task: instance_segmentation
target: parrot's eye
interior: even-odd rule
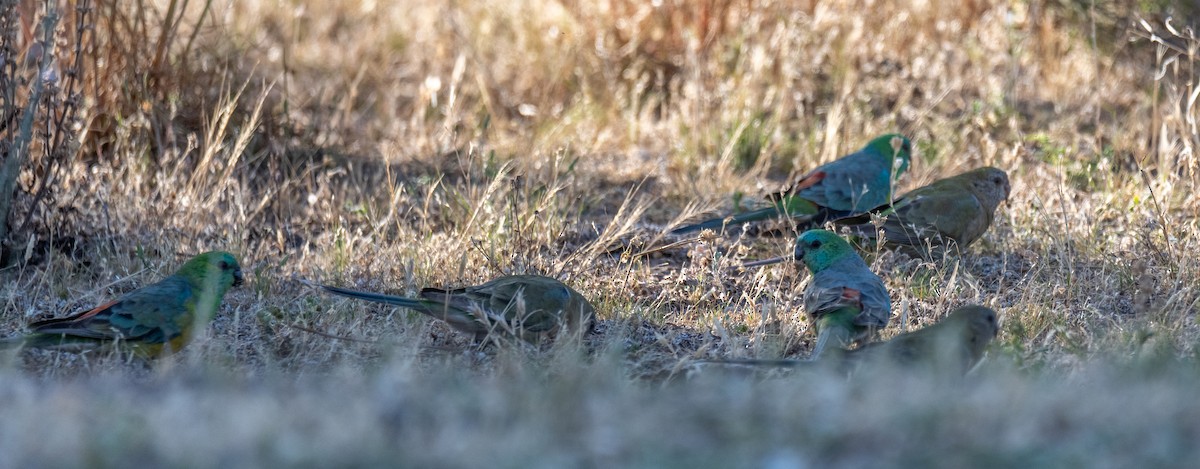
[[[811,247],[815,249],[820,247],[822,243],[819,241],[813,241],[810,245]]]
[[[224,270],[228,270],[230,268],[229,264],[225,261],[220,261],[218,265],[220,269]]]

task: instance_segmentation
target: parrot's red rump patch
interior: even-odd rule
[[[843,287],[842,293],[841,297],[846,300],[857,302],[861,302],[861,292],[857,290],[847,287]]]
[[[114,300],[96,307],[86,312],[80,314],[73,319],[76,321],[83,320],[95,316],[101,312],[106,310],[118,302],[117,300]]]
[[[812,187],[821,181],[826,177],[826,173],[823,171],[819,171],[808,174],[791,188],[790,192],[794,193],[794,192],[803,190]]]

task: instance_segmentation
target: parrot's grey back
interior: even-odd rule
[[[855,320],[859,325],[868,326],[885,327],[890,319],[890,297],[881,278],[872,272],[863,260],[856,255],[846,257],[813,276],[812,286],[824,289],[839,289],[845,287],[851,288],[860,292],[863,310]]]

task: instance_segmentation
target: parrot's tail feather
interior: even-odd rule
[[[745,223],[767,220],[781,216],[781,212],[776,206],[743,213],[729,217],[719,218],[713,219],[698,223],[677,228],[669,233],[674,234],[684,234],[697,231],[704,229],[711,229],[718,230],[724,227],[737,227]],[[796,215],[795,217],[798,222],[803,223],[812,218],[812,215]]]
[[[448,290],[431,287],[426,287],[421,290],[420,295],[427,300],[442,303],[449,303],[455,301],[455,295],[461,294],[461,290]]]
[[[120,300],[114,300],[96,307],[92,309],[66,317],[54,318],[37,321],[28,324],[28,328],[33,332],[47,332],[54,333],[55,329],[64,328],[73,328],[77,323],[93,317],[109,314],[109,310],[112,306],[117,304]]]
[[[64,334],[33,333],[20,337],[16,337],[0,341],[0,349],[31,348],[36,348],[75,352],[79,352],[96,349],[102,345],[102,341],[95,339]]]
[[[719,230],[728,223],[726,218],[717,218],[694,224],[682,226],[671,231],[668,233],[675,235],[679,235],[699,231],[705,229]],[[734,222],[729,221],[729,225]]]
[[[341,296],[374,302],[382,303],[421,310],[425,310],[427,305],[421,300],[403,297],[347,289],[326,285],[318,285],[323,289],[330,293]]]
[[[775,208],[764,209],[740,214],[732,217],[731,225],[738,225],[749,222],[767,220],[774,218],[780,217],[785,213]],[[816,214],[810,213],[789,213],[794,221],[798,223],[803,224],[813,219]]]
[[[852,341],[853,332],[848,328],[843,326],[833,325],[820,328],[817,339],[810,357],[813,360],[820,358],[822,353],[831,345],[840,349],[844,349],[848,347]]]

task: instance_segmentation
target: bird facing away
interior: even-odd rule
[[[839,354],[830,353],[823,360],[709,360],[708,363],[781,367],[795,367],[809,365],[831,365],[840,370],[850,372],[865,366],[895,366],[907,368],[924,368],[932,372],[942,372],[961,375],[966,373],[980,361],[988,345],[998,334],[997,312],[989,308],[977,305],[967,305],[955,309],[944,319],[938,323],[919,330],[900,334],[887,341],[868,344],[857,349],[845,351]]]
[[[876,330],[886,326],[890,317],[890,297],[881,278],[872,271],[846,240],[827,230],[808,230],[796,239],[794,254],[790,258],[803,263],[814,276],[802,296],[805,312],[816,328],[818,335],[811,357],[818,358],[829,345],[842,348],[871,337]],[[786,261],[789,257],[780,257],[745,264],[749,267],[771,264]]]
[[[879,215],[886,217],[880,229],[871,223],[870,215],[839,219],[835,223],[846,226],[857,236],[876,241],[881,232],[887,249],[900,249],[920,253],[928,251],[927,246],[939,250],[953,245],[964,249],[983,235],[993,222],[997,206],[1009,197],[1011,188],[1007,174],[1002,170],[992,167],[982,167],[920,187],[902,196],[889,206],[880,207]]]
[[[69,317],[34,322],[28,325],[29,334],[0,341],[0,348],[28,347],[80,352],[108,346],[124,347],[143,357],[157,357],[177,351],[189,342],[197,330],[206,326],[215,315],[227,290],[243,283],[243,274],[236,258],[228,252],[214,251],[201,254],[187,261],[173,274],[160,281],[134,290],[112,301]]]
[[[411,298],[359,291],[324,285],[318,285],[328,292],[341,296],[404,307],[446,322],[455,329],[473,335],[476,342],[481,341],[494,331],[503,334],[513,335],[529,342],[536,342],[543,336],[555,334],[564,326],[571,331],[590,329],[595,313],[594,308],[581,294],[555,279],[534,275],[512,275],[500,277],[480,285],[448,290],[425,288],[419,294],[420,298]]]
[[[762,209],[688,225],[672,230],[671,234],[680,234],[707,229],[720,229],[726,226],[739,226],[745,223],[789,216],[797,223],[797,229],[801,230],[818,225],[832,219],[860,214],[891,201],[893,182],[908,169],[911,161],[912,145],[908,138],[898,134],[886,134],[872,140],[862,149],[820,166],[803,176],[788,189],[768,196],[773,205]]]

